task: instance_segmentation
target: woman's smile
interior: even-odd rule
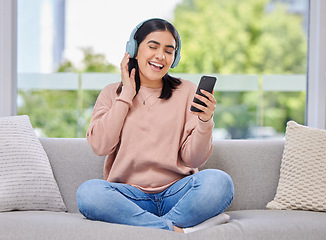
[[[161,71],[164,67],[164,65],[153,61],[150,61],[149,64],[152,68],[154,71]]]

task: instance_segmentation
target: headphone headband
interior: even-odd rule
[[[126,45],[126,52],[128,52],[129,53],[131,58],[132,58],[136,57],[138,49],[138,44],[134,37],[139,28],[146,22],[154,19],[149,19],[140,23],[135,27],[131,33],[129,40]],[[181,40],[179,35],[177,32],[178,36],[178,46],[176,50],[175,55],[174,61],[171,66],[171,68],[173,68],[177,66],[181,58],[180,51],[181,53]],[[159,19],[162,20],[164,19]],[[165,19],[164,21],[166,21]]]

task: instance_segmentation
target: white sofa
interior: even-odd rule
[[[278,183],[280,172],[280,166],[285,142],[281,140],[228,140],[214,141],[214,151],[204,168],[217,168],[225,171],[232,177],[235,187],[235,194],[234,199],[227,212],[230,216],[229,223],[224,224],[189,234],[184,234],[161,230],[91,221],[84,218],[78,211],[76,201],[76,191],[80,184],[89,179],[102,178],[103,157],[95,156],[85,139],[72,139],[42,138],[41,142],[47,154],[68,212],[30,211],[16,211],[0,213],[0,239],[18,239],[35,240],[56,239],[61,240],[106,239],[134,239],[148,240],[163,239],[201,239],[205,240],[212,239],[216,240],[223,239],[241,240],[246,239],[273,239],[277,240],[286,239],[304,240],[309,239],[326,239],[326,214],[322,212],[285,210],[266,210],[266,204],[274,198]]]

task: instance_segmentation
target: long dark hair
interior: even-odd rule
[[[178,34],[176,30],[173,25],[166,21],[162,19],[150,19],[142,24],[142,25],[136,32],[134,38],[137,42],[139,47],[140,44],[146,37],[149,34],[156,31],[170,31],[173,36],[177,45],[176,49],[181,46],[178,46],[179,40]],[[167,100],[172,96],[172,93],[181,83],[180,79],[172,77],[167,73],[162,77],[163,85],[161,93],[159,98]],[[129,75],[134,67],[136,71],[135,73],[136,94],[138,94],[140,87],[140,80],[138,63],[135,58],[131,58],[128,63]],[[116,92],[117,94],[121,94],[123,84],[121,82]]]

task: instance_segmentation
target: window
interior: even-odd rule
[[[182,59],[179,65],[171,74],[197,83],[203,73],[218,76],[215,92],[218,103],[214,117],[215,127],[213,134],[215,139],[236,138],[282,138],[285,130],[285,123],[291,119],[303,124],[305,122],[308,14],[308,0],[296,1],[261,1],[253,0],[240,2],[233,0],[175,0],[164,4],[164,8],[147,10],[148,1],[123,1],[117,2],[98,0],[87,1],[67,0],[40,0],[27,3],[22,0],[18,0],[18,114],[28,114],[39,135],[50,137],[84,137],[88,126],[93,105],[100,90],[110,82],[120,81],[118,67],[131,31],[138,22],[153,17],[161,17],[169,20],[177,27],[182,39]],[[133,11],[128,12],[124,7],[127,3]],[[154,7],[161,3],[151,2]],[[124,20],[126,14],[128,21]],[[78,3],[78,8],[73,7]]]

